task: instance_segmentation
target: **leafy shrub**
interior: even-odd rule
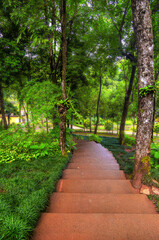
[[[152,175],[150,174],[146,174],[144,175],[143,175],[142,179],[142,183],[146,185],[151,186],[152,184]]]
[[[159,211],[159,196],[157,195],[149,195],[148,197],[152,202],[153,200],[153,202],[156,206],[158,213]]]
[[[75,135],[76,139],[81,140],[85,139],[82,137],[84,136],[79,135]]]
[[[76,148],[76,144],[73,140],[73,134],[71,134],[75,131],[72,129],[68,129],[67,127],[66,133],[67,131],[66,140],[66,144],[68,152],[73,152]]]
[[[159,122],[157,122],[156,124],[155,122],[154,131],[157,135],[159,132]]]
[[[159,183],[159,173],[158,169],[154,168],[150,168],[152,169],[150,170],[152,178],[158,181]],[[158,185],[157,187],[159,187]]]
[[[43,157],[47,155],[59,155],[60,153],[59,140],[56,138],[52,138],[51,134],[30,132],[28,133],[21,129],[14,131],[11,129],[7,131],[1,131],[0,134],[1,141],[0,144],[0,162],[11,162],[17,160],[24,160],[29,161],[37,158],[38,157]]]
[[[124,138],[124,143],[129,146],[135,146],[135,139],[134,138],[127,135],[125,135]]]
[[[108,130],[112,130],[113,126],[113,124],[111,120],[107,120],[104,124],[105,129]]]
[[[83,122],[85,128],[91,127],[90,126],[91,123],[89,118],[88,118],[84,120],[84,124]]]
[[[104,125],[105,121],[104,119],[100,117],[99,120],[99,125]]]
[[[156,168],[154,169],[159,169],[159,145],[152,143],[151,146],[151,160],[150,158],[151,167]]]
[[[20,126],[17,125],[5,131],[6,130],[0,131],[0,162],[4,162],[9,163],[17,160],[21,160],[30,161],[39,157],[60,155],[60,148],[59,143],[60,133],[60,129],[58,128],[51,131],[47,134],[46,132],[28,132]],[[75,143],[73,142],[73,138],[71,133],[69,129],[67,132],[67,150],[70,151],[75,148]]]
[[[98,135],[94,134],[91,134],[89,137],[89,141],[94,141],[98,143],[101,143],[101,139]]]

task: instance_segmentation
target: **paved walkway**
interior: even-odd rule
[[[112,154],[106,149],[99,144],[94,142],[78,141],[77,149],[74,153],[70,163],[68,164],[68,168],[64,170],[62,179],[59,180],[56,187],[56,192],[51,196],[50,205],[47,212],[43,213],[34,232],[33,240],[152,240],[159,240],[159,217],[154,206],[145,195],[139,194],[136,190],[132,188],[130,181],[126,179],[123,171],[119,171],[119,166]]]

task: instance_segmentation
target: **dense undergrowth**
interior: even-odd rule
[[[57,137],[54,136],[58,134],[52,133],[48,134],[44,133],[28,133],[21,130],[13,133],[11,129],[4,132],[0,132],[1,140],[0,151],[1,151],[0,174],[0,240],[28,240],[36,224],[41,212],[45,210],[51,194],[54,190],[57,180],[61,177],[62,171],[67,165],[69,157],[61,157],[60,150]],[[70,142],[71,144],[71,137],[69,135]],[[6,151],[6,158],[5,155],[5,149]]]

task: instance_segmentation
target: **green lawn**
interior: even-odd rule
[[[50,195],[54,190],[57,180],[61,177],[62,171],[67,165],[68,159],[60,156],[52,157],[45,157],[47,156],[29,161],[20,160],[9,163],[1,163],[0,166],[0,228],[0,240],[27,240],[31,234],[35,226],[40,215],[40,212],[45,211]]]

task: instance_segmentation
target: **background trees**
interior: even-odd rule
[[[1,71],[0,96],[2,118],[5,128],[7,128],[7,123],[5,116],[6,111],[3,96],[8,88],[13,89],[10,91],[16,91],[19,111],[23,108],[27,117],[28,126],[34,127],[38,126],[40,122],[44,122],[48,132],[52,122],[54,127],[59,124],[61,118],[61,149],[64,156],[66,153],[66,125],[74,116],[75,120],[83,121],[89,118],[91,122],[96,123],[96,133],[99,119],[104,123],[108,120],[115,123],[120,126],[120,137],[121,143],[123,143],[125,124],[127,117],[133,118],[134,124],[136,120],[137,90],[137,57],[136,46],[133,28],[131,5],[130,1],[93,1],[51,0],[25,1],[4,1],[2,0],[0,4],[1,18],[0,33],[1,51]],[[150,2],[152,11],[152,20],[155,46],[154,51],[155,70],[156,82],[158,78],[158,11],[156,11],[157,1]],[[155,91],[155,101],[153,101],[154,106],[158,107],[157,97],[158,93]]]

